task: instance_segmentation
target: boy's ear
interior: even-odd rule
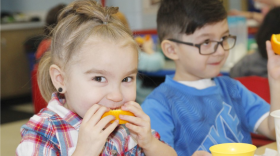
[[[58,92],[59,87],[60,88],[62,88],[62,92],[59,93],[64,93],[66,92],[66,88],[65,83],[64,74],[62,70],[57,65],[53,64],[52,64],[49,69],[49,73],[54,86]]]
[[[178,49],[177,44],[171,41],[167,40],[163,40],[161,44],[161,47],[163,52],[165,56],[172,60],[177,60],[178,58],[178,51],[177,51]]]

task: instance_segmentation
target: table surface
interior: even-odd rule
[[[277,146],[276,142],[274,142],[269,144],[268,144],[260,147],[256,149],[258,150],[255,151],[255,154],[260,155],[264,154],[266,148],[268,148],[272,149],[277,150]]]

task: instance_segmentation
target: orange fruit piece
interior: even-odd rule
[[[121,120],[119,117],[119,115],[125,115],[134,116],[134,114],[128,111],[126,111],[119,109],[115,109],[117,110],[111,110],[107,112],[106,112],[102,115],[101,119],[105,117],[106,116],[111,115],[115,116],[115,119],[118,120],[119,120],[119,124],[124,124],[128,122],[124,120]],[[113,123],[113,121],[110,122]]]
[[[273,51],[277,54],[280,55],[280,34],[273,34],[271,38],[271,43]]]
[[[145,41],[146,41],[150,40],[151,36],[152,35],[145,35]]]
[[[145,42],[143,38],[139,36],[135,38],[135,41],[140,45],[141,45]]]

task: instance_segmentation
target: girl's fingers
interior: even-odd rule
[[[127,121],[130,123],[135,124],[133,125],[137,125],[143,127],[147,124],[145,124],[146,122],[144,120],[138,117],[131,116],[125,115],[119,115],[120,119]]]
[[[118,125],[119,123],[118,119],[117,121],[116,119],[113,123],[106,127],[108,128],[104,129],[104,131],[102,133],[108,137],[115,129]]]
[[[139,134],[143,133],[143,131],[141,127],[134,125],[130,123],[126,123],[125,126],[130,130],[137,134]]]
[[[87,123],[93,115],[93,114],[97,113],[96,112],[100,107],[100,105],[96,104],[95,103],[92,107],[91,106],[89,110],[88,110],[83,118],[83,123]]]
[[[105,112],[109,111],[109,109],[103,106],[99,106],[101,107],[95,112],[96,113],[92,115],[90,119],[89,119],[87,123],[93,126],[97,124],[100,120],[102,116]]]
[[[115,117],[111,115],[109,115],[103,118],[97,123],[95,127],[97,131],[101,132],[102,130],[107,128],[108,126],[109,128],[110,123],[109,122],[116,119],[115,118]]]
[[[136,103],[126,103],[125,105],[120,108],[123,110],[128,111],[134,114],[135,116],[140,118],[144,120],[149,120],[149,119],[148,115],[145,114],[142,109],[140,105]]]

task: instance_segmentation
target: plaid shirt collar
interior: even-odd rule
[[[56,113],[65,121],[77,130],[79,130],[80,126],[82,122],[82,118],[77,114],[71,111],[64,107],[64,105],[66,101],[63,95],[59,93],[56,92],[52,94],[52,98],[47,107],[49,109]]]

